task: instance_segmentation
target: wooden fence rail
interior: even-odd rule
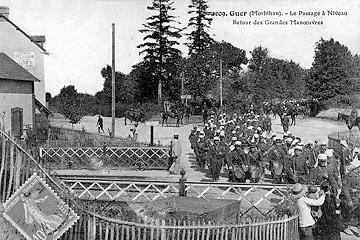
[[[298,240],[298,216],[286,217],[288,216],[278,218],[276,217],[265,220],[258,220],[253,222],[225,225],[217,224],[210,221],[209,222],[181,221],[173,220],[169,221],[161,220],[151,220],[147,219],[134,222],[119,221],[114,219],[108,219],[92,216],[83,215],[78,223],[73,227],[72,231],[67,232],[63,237],[62,240],[79,239],[87,239],[92,240],[99,239],[110,240],[117,239],[121,240],[154,239],[164,240],[171,239],[178,239],[195,240],[200,239],[233,240],[237,239],[252,240],[285,240],[289,239]]]
[[[40,157],[42,158],[42,162],[49,168],[66,169],[68,168],[75,169],[91,168],[90,161],[95,159],[104,164],[104,167],[110,168],[123,167],[130,167],[146,169],[167,169],[168,165],[169,151],[169,147],[105,147],[52,147],[48,148],[42,147],[40,149]]]

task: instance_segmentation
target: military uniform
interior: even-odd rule
[[[248,177],[250,180],[250,182],[254,182],[256,183],[260,180],[261,174],[262,169],[263,171],[263,161],[261,153],[258,150],[254,151],[250,150],[246,156],[247,157],[247,161],[249,164]],[[253,147],[255,146],[250,146]]]
[[[346,174],[343,180],[342,191],[340,197],[342,201],[341,204],[341,212],[346,226],[347,225],[348,225],[352,217],[358,218],[358,222],[360,219],[360,177],[357,173],[349,172],[351,173]]]
[[[319,185],[324,181],[328,181],[330,184],[333,193],[337,191],[338,187],[338,185],[333,175],[329,169],[328,167],[319,165],[315,168],[313,168],[310,172],[310,176],[309,178],[310,182],[308,182],[315,185]]]
[[[224,161],[223,161],[226,156],[227,152],[226,148],[221,144],[219,143],[215,143],[210,147],[208,155],[209,157],[209,167],[210,173],[214,181],[220,180],[219,179],[219,177]]]
[[[306,159],[304,155],[302,154],[298,155],[294,155],[293,157],[291,157],[290,163],[291,161],[291,166],[290,166],[293,172],[293,178],[294,182],[292,183],[297,183],[306,184],[308,183],[309,175],[309,171]]]
[[[276,184],[282,183],[282,176],[286,161],[286,155],[282,147],[282,146],[275,145],[275,146],[270,149],[268,154],[268,158],[269,164],[270,169],[274,183],[278,183]]]
[[[289,123],[290,125],[289,120],[289,119],[286,115],[281,118],[281,122],[283,129],[284,132],[287,132],[289,129]]]
[[[248,164],[246,156],[243,150],[239,147],[238,147],[228,153],[228,157],[229,175],[229,181],[234,182],[245,182],[246,180],[246,173],[248,170],[249,162]]]
[[[196,155],[196,157],[199,164],[200,168],[205,168],[206,161],[207,157],[207,153],[209,149],[209,144],[205,138],[200,138],[198,142],[197,140]]]

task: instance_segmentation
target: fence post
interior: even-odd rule
[[[154,127],[152,124],[150,127],[150,146],[154,146]]]
[[[288,234],[287,233],[288,229],[287,231],[288,227],[288,217],[285,213],[285,215],[283,219],[283,223],[282,227],[283,225],[282,233],[283,231],[282,236],[284,237],[281,237],[285,240],[289,238],[287,238]]]
[[[181,176],[182,176],[179,180],[179,196],[187,197],[186,196],[186,187],[185,182],[186,184],[186,178],[184,176],[186,173],[184,169],[183,168],[180,172]]]

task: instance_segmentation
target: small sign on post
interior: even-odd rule
[[[56,240],[76,222],[79,218],[73,210],[61,200],[51,188],[38,176],[35,174],[25,182],[4,204],[5,211],[4,211],[3,216],[28,240],[40,239],[45,240]]]
[[[181,99],[191,99],[192,97],[192,95],[181,95]]]
[[[188,104],[187,103],[188,99],[191,99],[192,97],[192,95],[181,95],[181,100],[184,100],[185,98],[185,103],[186,107]]]

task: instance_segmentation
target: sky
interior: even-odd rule
[[[102,90],[104,81],[100,73],[101,69],[107,65],[111,65],[111,41],[112,31],[111,24],[115,23],[115,37],[116,60],[115,69],[124,73],[129,73],[132,66],[142,60],[137,45],[143,43],[142,39],[145,35],[138,31],[152,13],[145,7],[151,5],[152,0],[18,0],[0,0],[0,6],[8,6],[10,10],[10,19],[27,33],[31,35],[45,35],[46,41],[44,47],[49,53],[45,58],[45,90],[53,95],[57,95],[63,86],[74,85],[78,92],[93,94]],[[333,38],[348,47],[353,54],[360,54],[360,0],[208,0],[209,10],[228,15],[214,17],[210,31],[211,36],[218,41],[224,40],[239,48],[246,50],[248,59],[251,57],[250,51],[260,45],[269,49],[272,57],[295,61],[305,68],[310,68],[313,61],[315,44],[322,38],[327,40]],[[175,0],[173,5],[176,9],[173,13],[181,23],[180,27],[186,27],[189,17],[187,13],[190,0]],[[323,25],[291,25],[290,20],[305,21],[322,21]],[[266,25],[265,20],[287,22],[287,25]],[[259,15],[269,12],[280,12],[283,16],[256,15],[256,10]],[[345,12],[347,15],[329,15],[329,11]],[[188,51],[183,43],[179,48],[186,57]],[[245,22],[250,22],[250,25],[234,24],[234,20]],[[232,11],[245,14],[245,16],[231,16]],[[254,20],[261,21],[263,25],[254,25]],[[320,16],[314,16],[313,12],[320,12]],[[185,36],[179,42],[186,42]]]

